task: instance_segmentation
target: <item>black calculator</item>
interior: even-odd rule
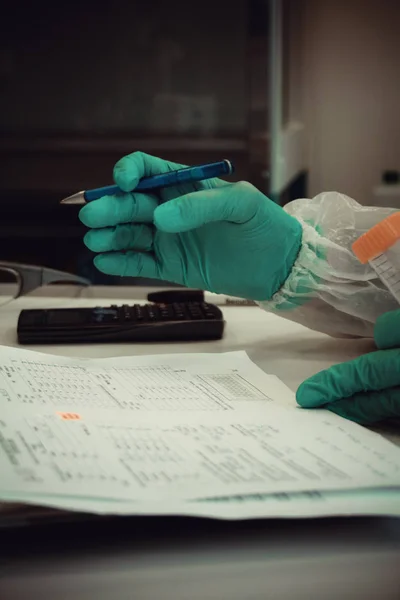
[[[17,331],[19,344],[106,343],[129,342],[159,342],[215,340],[222,338],[224,329],[224,319],[221,311],[217,306],[203,302],[177,302],[169,304],[156,304],[112,305],[108,307],[22,310],[19,316]]]

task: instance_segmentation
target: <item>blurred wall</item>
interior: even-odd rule
[[[152,0],[148,2],[137,0],[121,0],[117,3],[100,3],[88,0],[77,3],[55,3],[48,0],[38,4],[23,0],[23,18],[20,17],[20,3],[10,6],[13,15],[0,25],[2,40],[0,51],[0,126],[2,130],[27,135],[31,132],[80,134],[141,132],[150,133],[203,133],[243,131],[247,123],[246,73],[247,13],[246,0],[238,0],[227,10],[227,3],[202,0],[200,12],[192,19],[185,0]]]
[[[321,191],[334,190],[344,192],[364,204],[373,204],[372,188],[380,182],[383,169],[400,168],[400,2],[396,0],[304,0],[305,8],[304,30],[305,58],[304,88],[307,126],[309,137],[309,194],[313,196]]]
[[[96,186],[111,179],[113,164],[124,154],[139,149],[177,161],[191,164],[228,156],[237,163],[239,175],[247,172],[248,102],[248,0],[239,0],[231,6],[226,2],[202,1],[200,11],[194,17],[184,0],[162,1],[121,0],[116,4],[84,0],[79,3],[56,3],[46,0],[39,4],[23,0],[10,7],[11,15],[0,23],[0,191],[46,191],[64,194],[71,190]]]
[[[270,131],[271,139],[271,183],[270,187],[271,197],[282,205],[295,198],[304,197],[307,193],[308,145],[308,131],[306,126],[304,73],[305,67],[305,6],[303,0],[275,0],[271,3],[272,9],[271,19],[273,23],[271,34],[271,113]]]

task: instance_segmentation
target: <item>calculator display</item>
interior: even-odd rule
[[[47,315],[47,325],[69,325],[73,324],[74,325],[84,323],[87,319],[84,311],[76,310],[63,309],[53,310],[55,311],[50,310]]]

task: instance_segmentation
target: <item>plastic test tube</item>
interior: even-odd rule
[[[352,246],[353,251],[362,264],[369,263],[381,280],[400,304],[400,212],[396,212],[377,224],[355,241]]]

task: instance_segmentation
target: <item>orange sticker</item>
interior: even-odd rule
[[[76,413],[62,412],[57,412],[61,419],[66,420],[80,420],[81,418],[81,416],[80,415]]]

